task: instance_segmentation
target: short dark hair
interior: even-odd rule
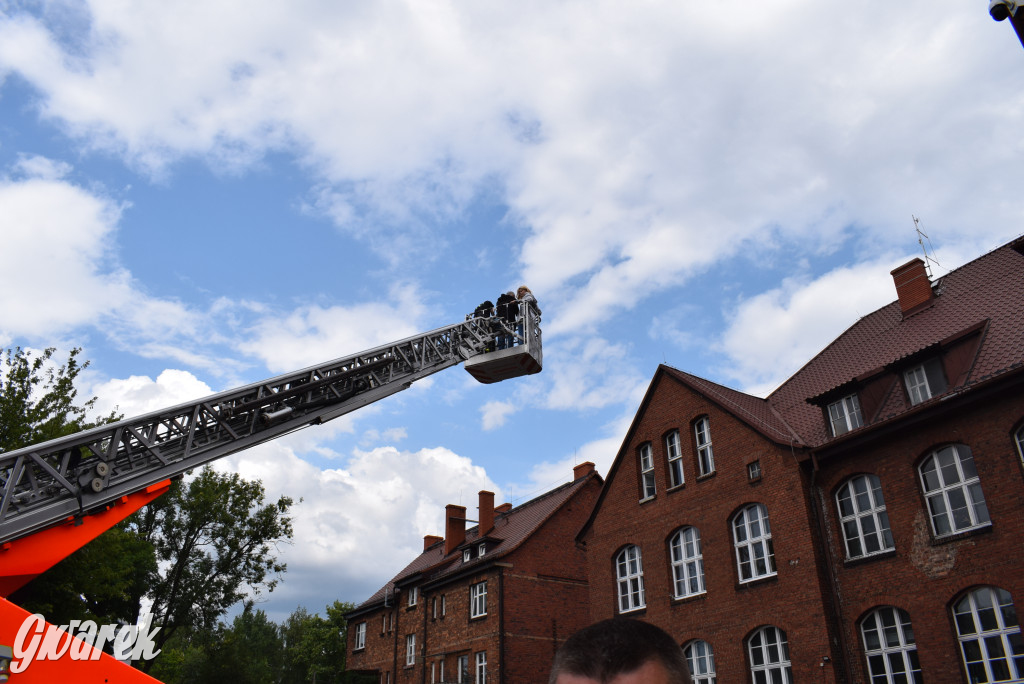
[[[634,672],[650,661],[658,662],[664,666],[672,684],[690,684],[691,680],[685,657],[681,648],[669,634],[653,624],[630,618],[612,618],[594,624],[580,630],[571,636],[556,653],[548,684],[555,684],[561,673],[590,678],[603,683],[609,682],[618,675]]]

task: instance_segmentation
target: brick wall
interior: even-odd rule
[[[1024,476],[1012,434],[1024,416],[1024,400],[1019,389],[885,435],[822,459],[816,487],[826,522],[829,554],[835,567],[841,600],[841,618],[846,640],[854,652],[849,661],[856,681],[866,681],[867,676],[858,623],[865,614],[879,606],[897,606],[910,614],[924,679],[930,682],[962,682],[966,679],[949,607],[967,590],[982,585],[997,586],[1010,592],[1019,607],[1024,596],[1024,574],[1019,570],[1024,544]],[[992,524],[983,529],[937,540],[932,533],[917,467],[934,449],[951,443],[964,444],[971,450]],[[851,475],[872,474],[879,478],[894,539],[895,552],[847,562],[834,493]]]
[[[647,608],[629,614],[662,626],[681,643],[698,638],[708,641],[714,650],[719,682],[742,682],[751,680],[745,639],[763,625],[774,625],[787,633],[795,681],[817,681],[834,675],[821,669],[822,655],[833,657],[824,606],[826,593],[816,556],[819,547],[810,521],[805,476],[790,449],[772,443],[730,414],[670,377],[662,375],[627,442],[594,522],[585,537],[590,573],[591,619],[595,621],[618,614],[614,557],[625,544],[637,544],[642,553]],[[777,576],[740,585],[730,520],[745,504],[763,503],[769,514],[777,571]],[[674,599],[668,544],[670,536],[684,524],[700,529],[707,593],[682,600]],[[715,463],[714,474],[697,479],[697,457],[691,424],[700,416],[708,416]],[[686,484],[670,492],[663,436],[672,429],[680,430]],[[644,442],[652,443],[657,491],[655,498],[641,503],[637,451]],[[762,474],[758,482],[748,481],[747,465],[758,459]]]

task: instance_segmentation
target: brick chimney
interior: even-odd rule
[[[507,502],[495,507],[495,512],[501,514],[508,513],[513,507],[511,503],[507,503]]]
[[[894,280],[902,314],[906,316],[924,307],[934,299],[934,295],[923,260],[916,258],[890,272]]]
[[[465,541],[466,521],[466,508],[462,506],[450,504],[446,506],[445,541],[444,551],[445,555],[449,554]]]
[[[575,466],[573,470],[575,480],[579,479],[589,474],[595,470],[595,464],[591,462],[585,462]]]
[[[434,545],[444,540],[440,536],[430,535],[424,536],[424,541],[423,550],[425,551]]]
[[[494,502],[495,493],[483,490],[479,492],[478,518],[479,532],[480,536],[485,535],[494,529],[494,517],[495,513]]]

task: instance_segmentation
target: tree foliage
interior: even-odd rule
[[[245,480],[236,474],[221,474],[206,466],[189,482],[180,481],[173,483],[171,490],[131,518],[130,525],[139,537],[152,544],[161,567],[160,576],[147,593],[156,625],[163,627],[155,639],[159,648],[180,628],[211,632],[230,607],[248,596],[252,601],[263,591],[272,592],[286,566],[277,559],[276,545],[292,540],[292,525],[288,514],[293,501],[285,495],[266,505],[262,482]]]
[[[36,358],[19,347],[5,349],[0,355],[3,359],[0,369],[0,452],[9,451],[81,431],[120,418],[113,413],[106,417],[90,421],[88,415],[96,401],[95,396],[78,406],[76,402],[78,393],[75,382],[80,373],[88,367],[89,362],[79,362],[80,348],[72,349],[66,362],[58,367],[53,360],[55,348],[47,348]]]

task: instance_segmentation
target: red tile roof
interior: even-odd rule
[[[356,610],[373,607],[383,601],[386,595],[393,595],[395,586],[420,574],[425,583],[441,580],[465,569],[489,564],[513,552],[591,479],[600,477],[595,470],[586,475],[543,494],[504,513],[495,513],[495,528],[482,538],[496,541],[483,557],[475,557],[467,563],[462,562],[462,549],[481,539],[478,526],[466,530],[466,543],[448,555],[444,556],[444,542],[438,542],[423,552],[370,598],[358,606]]]
[[[820,407],[807,401],[820,396],[976,327],[983,329],[984,339],[964,383],[949,387],[947,392],[961,391],[1024,365],[1024,238],[1020,238],[957,269],[932,284],[936,296],[931,305],[904,318],[897,300],[858,320],[764,400],[663,365],[660,369],[709,398],[775,442],[816,447],[832,439]],[[907,411],[909,407],[891,398],[879,413],[888,419]]]

